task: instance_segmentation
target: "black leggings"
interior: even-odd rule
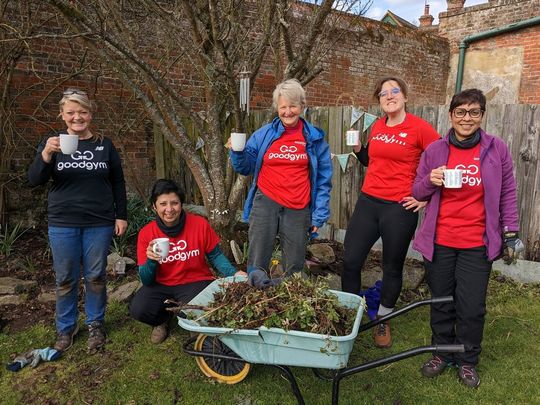
[[[361,194],[356,204],[354,212],[348,224],[344,244],[344,265],[342,275],[342,291],[351,293],[358,294],[361,288],[361,270],[372,246],[381,236],[383,247],[383,278],[381,292],[381,304],[385,307],[393,309],[401,291],[403,266],[409,245],[416,229],[418,214],[404,208],[401,204],[383,201]]]
[[[130,315],[135,319],[141,322],[154,326],[160,325],[169,319],[172,313],[166,310],[167,306],[174,306],[163,303],[166,299],[170,299],[184,303],[187,303],[203,290],[207,286],[213,281],[211,280],[205,280],[187,284],[172,286],[168,286],[156,283],[149,286],[143,285],[137,292],[131,301],[129,307]]]

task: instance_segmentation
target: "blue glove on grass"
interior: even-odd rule
[[[53,361],[59,358],[62,352],[52,348],[48,347],[43,349],[35,349],[25,353],[15,358],[13,362],[7,365],[6,364],[6,369],[13,372],[18,372],[27,365],[30,364],[32,368],[35,368],[40,362],[45,361]]]

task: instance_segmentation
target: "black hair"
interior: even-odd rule
[[[484,112],[486,108],[486,98],[482,91],[478,89],[473,88],[471,89],[467,89],[455,94],[452,98],[449,109],[449,112],[453,112],[454,109],[462,105],[467,105],[477,103],[480,105],[482,112]]]
[[[173,180],[167,179],[158,179],[154,184],[152,188],[151,197],[150,197],[152,205],[156,203],[158,196],[165,194],[173,193],[177,194],[179,198],[181,203],[183,204],[185,200],[185,193],[183,189],[176,184]]]

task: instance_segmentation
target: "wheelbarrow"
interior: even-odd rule
[[[298,403],[304,405],[304,400],[290,366],[310,367],[318,378],[332,382],[332,404],[338,404],[340,383],[342,379],[354,374],[421,354],[431,352],[451,353],[464,351],[464,345],[436,345],[416,347],[393,355],[354,366],[346,366],[358,332],[370,329],[383,322],[401,315],[417,307],[430,304],[451,302],[453,297],[432,298],[412,303],[388,315],[362,325],[361,318],[366,306],[364,299],[356,295],[329,289],[329,294],[336,294],[341,305],[356,310],[356,315],[351,333],[345,336],[332,336],[291,330],[287,331],[279,328],[236,329],[208,326],[204,324],[204,318],[198,322],[187,318],[196,319],[204,313],[199,309],[184,309],[182,316],[178,317],[179,325],[184,329],[199,334],[188,339],[183,347],[184,352],[195,357],[197,363],[203,374],[222,383],[237,384],[247,377],[252,364],[262,364],[276,367],[289,382]],[[245,281],[245,277],[228,277],[216,280],[209,285],[188,304],[195,306],[206,306],[213,301],[214,293],[222,289],[226,283]]]

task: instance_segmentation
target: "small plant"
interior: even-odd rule
[[[33,258],[28,256],[25,256],[19,264],[18,263],[19,268],[29,273],[36,273],[37,271],[37,265]]]
[[[11,230],[7,226],[4,232],[0,233],[0,253],[6,256],[10,256],[14,247],[15,242],[28,230],[26,229],[22,229],[22,223],[18,222]]]

